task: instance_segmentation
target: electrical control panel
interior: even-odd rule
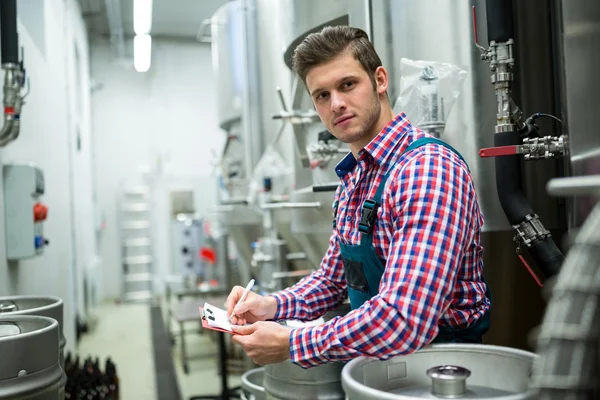
[[[177,220],[172,220],[172,235],[173,251],[174,273],[185,276],[191,276],[195,277],[203,275],[203,264],[200,258],[199,253],[202,243],[203,238],[202,231],[202,220],[200,220],[179,216]]]
[[[8,164],[3,166],[4,211],[6,246],[7,259],[14,260],[29,258],[42,254],[44,249],[48,242],[43,233],[43,224],[47,217],[48,209],[41,201],[41,197],[44,193],[45,187],[43,171],[32,164]]]

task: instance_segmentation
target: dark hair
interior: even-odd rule
[[[375,88],[376,85],[374,74],[376,70],[382,63],[372,44],[369,40],[367,33],[360,29],[347,26],[328,26],[317,32],[309,34],[296,48],[294,52],[292,61],[294,70],[306,85],[306,77],[309,71],[314,67],[330,61],[344,53],[349,53],[357,60],[368,74]]]

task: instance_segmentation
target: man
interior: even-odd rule
[[[303,81],[324,124],[335,137],[349,145],[351,153],[337,165],[336,172],[341,181],[334,202],[335,222],[328,249],[319,270],[290,288],[265,297],[251,293],[240,306],[235,307],[244,289],[235,286],[226,302],[227,313],[235,312],[231,322],[239,325],[233,338],[258,365],[291,360],[300,366],[309,367],[332,361],[344,361],[362,355],[384,359],[413,352],[432,342],[479,342],[489,325],[490,295],[482,275],[483,264],[480,232],[483,222],[474,185],[466,163],[457,152],[411,125],[403,113],[394,116],[387,94],[388,76],[365,32],[354,27],[327,27],[309,36],[296,48],[293,59],[294,69]],[[289,319],[313,320],[340,304],[348,295],[353,311],[321,325],[291,330],[268,320]]]

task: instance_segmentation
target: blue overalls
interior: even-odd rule
[[[348,287],[348,294],[352,309],[358,308],[365,302],[378,294],[379,284],[385,268],[385,261],[380,260],[373,246],[373,231],[376,221],[378,208],[389,173],[389,171],[382,179],[373,199],[364,200],[359,228],[361,235],[361,242],[357,245],[339,243],[345,271],[345,276]],[[490,314],[489,309],[486,314],[470,327],[463,329],[439,326],[439,333],[432,343],[481,343],[483,334],[488,330],[490,323]],[[446,143],[438,139],[426,137],[416,140],[407,147],[404,153],[429,143],[436,143],[444,146],[455,153],[464,161],[461,155],[456,150]],[[491,293],[486,282],[486,297],[491,300]],[[337,201],[334,207],[334,227],[337,216]]]

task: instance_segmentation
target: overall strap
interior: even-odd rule
[[[362,234],[361,239],[361,244],[372,245],[372,234],[376,221],[378,208],[381,203],[381,199],[390,171],[388,171],[381,180],[374,196],[372,199],[368,199],[363,202],[361,216],[361,220],[359,224],[359,230]],[[412,142],[403,152],[403,154],[410,151],[427,144],[433,143],[441,145],[453,152],[466,164],[466,161],[458,151],[444,141],[431,137],[423,137]],[[335,208],[337,215],[337,205],[336,203]]]
[[[339,204],[339,200],[336,200],[333,205],[334,210],[333,211],[333,216],[332,227],[334,231],[336,228],[336,222],[338,210]]]
[[[405,149],[403,153],[410,151],[427,144],[434,143],[438,144],[445,147],[454,153],[466,164],[467,164],[466,160],[463,157],[457,150],[447,143],[439,139],[431,137],[424,137],[414,141]],[[468,169],[468,164],[467,167]]]
[[[386,173],[381,180],[374,196],[372,199],[368,199],[363,202],[361,216],[361,220],[359,224],[359,230],[361,233],[361,244],[372,245],[373,230],[376,223],[378,208],[381,203],[381,199],[389,173]]]

